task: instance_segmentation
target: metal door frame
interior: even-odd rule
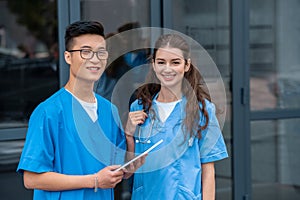
[[[249,98],[250,94],[249,77],[249,15],[249,0],[231,0],[231,53],[232,75],[232,130],[232,157],[233,193],[233,199],[251,200],[251,148],[250,125],[250,102]]]

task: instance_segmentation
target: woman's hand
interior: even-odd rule
[[[134,158],[135,156],[134,151],[135,153],[134,146],[134,141],[133,136],[137,125],[143,124],[148,116],[143,110],[141,110],[139,111],[129,112],[128,117],[128,119],[125,127],[125,131],[127,143],[127,149],[126,160],[128,161]],[[146,155],[145,155],[129,165],[126,169],[124,169],[125,174],[124,177],[126,179],[130,177],[140,166],[144,164]]]
[[[148,117],[146,113],[142,110],[138,111],[130,112],[129,111],[128,118],[125,129],[125,133],[128,135],[134,136],[133,135],[135,131],[136,127],[136,126],[144,123],[146,118]]]

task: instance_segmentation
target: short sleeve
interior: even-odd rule
[[[226,147],[218,121],[215,112],[215,108],[214,104],[208,101],[206,101],[207,110],[209,115],[209,122],[208,126],[202,133],[201,139],[199,141],[200,155],[201,163],[205,163],[217,161],[225,158],[229,156],[228,155]]]
[[[41,107],[37,107],[30,117],[29,125],[26,137],[25,144],[21,156],[17,170],[18,173],[23,174],[23,170],[39,173],[53,171],[54,149],[51,134],[51,129],[48,118],[45,112]]]

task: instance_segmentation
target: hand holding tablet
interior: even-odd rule
[[[162,139],[156,143],[148,149],[142,153],[131,160],[124,164],[120,167],[113,171],[118,171],[125,168],[126,167],[135,161],[148,153],[156,147],[163,142],[163,139]]]

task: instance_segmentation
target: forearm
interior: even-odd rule
[[[31,189],[37,189],[51,191],[57,191],[70,190],[86,188],[93,188],[95,184],[94,179],[95,181],[95,176],[93,175],[66,175],[53,172],[37,173],[36,173],[25,171],[24,174],[24,184],[26,188]]]
[[[214,200],[215,198],[215,176],[214,163],[207,163],[202,165],[202,190],[203,200]]]
[[[134,137],[129,135],[126,135],[127,149],[128,152],[134,152],[135,150],[135,148]]]

